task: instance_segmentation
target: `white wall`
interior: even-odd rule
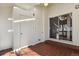
[[[65,4],[64,3],[62,4],[62,3],[59,3],[59,4],[56,3],[56,4],[52,4],[48,7],[48,13],[47,14],[48,14],[48,19],[45,20],[45,22],[47,25],[46,24],[45,29],[47,30],[45,31],[47,34],[45,34],[45,37],[48,37],[49,38],[49,40],[54,40],[54,41],[63,42],[63,43],[68,43],[68,44],[78,45],[79,46],[79,9],[76,10],[75,7],[76,4],[68,4],[68,3],[66,3]],[[72,33],[74,33],[72,34],[73,37],[72,37],[72,42],[69,42],[70,41],[58,40],[58,39],[51,39],[49,38],[49,19],[50,17],[54,17],[57,16],[72,12]],[[48,26],[47,26],[48,25]]]
[[[36,39],[38,42],[38,39],[41,39],[40,43],[41,42],[42,42],[46,40],[45,37],[45,31],[44,33],[45,27],[44,29],[45,23],[44,24],[45,20],[45,8],[41,6],[36,6],[38,7],[34,7],[36,8],[36,13],[35,11],[36,16],[35,16],[37,21],[39,21],[35,24],[36,28],[36,32],[38,33],[39,37],[37,35]]]
[[[48,18],[49,14],[48,16],[49,10],[48,12],[49,7],[44,7],[44,11],[43,9],[44,13],[43,17],[44,15],[43,23],[44,27],[43,25],[44,30],[43,33],[45,38],[44,39],[44,40],[48,40],[49,38],[49,33],[48,28],[49,30],[48,26],[49,28],[49,19],[48,21],[49,17]]]
[[[10,21],[8,21],[8,18],[12,17],[11,16],[12,10],[12,6],[10,6],[7,4],[0,4],[0,50],[2,50],[7,49],[12,47],[12,42],[11,33],[8,32],[8,29],[12,28],[11,27]]]

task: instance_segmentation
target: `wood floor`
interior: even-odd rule
[[[16,53],[15,53],[11,51],[4,54],[2,55],[5,56],[18,56],[16,55],[21,56],[79,56],[79,50],[77,50],[65,47],[61,45],[54,44],[46,43],[48,42],[43,42],[38,44],[37,44],[33,46],[28,47],[30,48],[25,48]]]
[[[7,49],[0,51],[0,56],[8,52],[12,51],[12,48],[8,48],[10,49]]]

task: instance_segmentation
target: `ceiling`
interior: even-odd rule
[[[37,5],[40,5],[40,3],[16,3],[15,6],[16,6],[23,9],[29,9]]]

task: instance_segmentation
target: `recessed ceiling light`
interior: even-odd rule
[[[14,6],[13,8],[15,8],[15,9],[19,7]]]
[[[48,3],[44,3],[44,6],[48,6]]]

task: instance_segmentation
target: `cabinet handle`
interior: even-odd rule
[[[23,33],[20,33],[20,35],[23,35]]]

